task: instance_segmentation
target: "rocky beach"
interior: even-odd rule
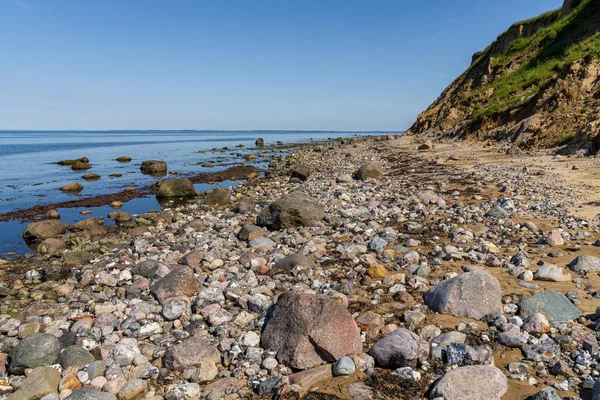
[[[350,139],[296,150],[282,167],[272,168],[265,177],[250,173],[247,182],[231,189],[217,188],[197,201],[130,219],[121,214],[119,226],[106,228],[93,217],[67,227],[54,215],[29,225],[23,236],[38,244],[38,254],[26,260],[1,260],[0,313],[0,392],[10,400],[93,399],[235,399],[239,398],[320,399],[597,399],[600,351],[596,332],[599,322],[600,220],[597,213],[599,159],[579,156],[559,157],[542,150],[525,154],[510,147],[423,142],[393,135]],[[184,180],[170,180],[158,187],[156,194],[181,197],[193,190]]]

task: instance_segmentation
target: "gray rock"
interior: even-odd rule
[[[162,263],[158,261],[152,260],[145,260],[135,264],[132,268],[132,274],[137,275],[143,276],[149,279],[155,279],[163,277],[168,274],[170,270],[167,266]]]
[[[508,383],[506,378],[500,369],[490,365],[484,366],[466,366],[457,368],[447,373],[437,382],[430,395],[430,399],[441,397],[445,400],[500,400],[508,389]]]
[[[345,356],[336,361],[333,367],[333,372],[334,376],[340,376],[351,375],[355,372],[356,368],[354,361],[350,358]]]
[[[501,290],[499,282],[492,275],[482,272],[469,272],[446,280],[441,282],[426,293],[424,297],[426,303],[433,311],[460,317],[464,316],[478,320],[482,318],[487,314],[502,309],[501,298]]]
[[[575,258],[572,262],[567,265],[570,269],[580,274],[584,272],[596,272],[600,271],[600,258],[594,256],[586,255],[582,255]]]
[[[305,256],[299,253],[295,253],[285,257],[277,262],[275,264],[271,270],[270,274],[283,273],[289,273],[297,266],[307,269],[314,266],[314,260],[310,257]]]
[[[519,311],[519,315],[524,318],[528,317],[538,312],[545,314],[549,321],[567,321],[579,318],[582,314],[572,303],[567,297],[557,292],[547,290],[522,300],[518,303]]]
[[[63,369],[73,366],[83,367],[95,361],[95,357],[86,349],[79,345],[73,345],[66,348],[59,354],[58,359],[59,363]]]
[[[399,328],[387,335],[374,344],[369,353],[375,360],[378,365],[385,368],[395,368],[407,366],[416,367],[428,358],[429,352],[429,345],[424,340],[414,333],[404,328]]]
[[[349,174],[341,174],[336,178],[336,182],[339,183],[352,183],[353,181],[353,179],[351,175]]]
[[[13,349],[11,358],[10,371],[13,374],[19,375],[23,373],[26,368],[35,368],[41,366],[45,366],[52,365],[56,360],[60,351],[61,347],[59,340],[54,335],[43,333],[35,333],[26,337]]]
[[[248,241],[252,239],[257,236],[264,236],[265,230],[258,226],[249,224],[245,224],[237,234],[237,238],[242,241]]]
[[[518,348],[522,347],[527,344],[527,340],[524,336],[520,334],[507,331],[508,332],[503,332],[499,334],[498,339],[499,343],[505,346],[512,348]]]
[[[527,345],[523,347],[523,353],[527,359],[537,362],[544,362],[552,365],[559,361],[560,353],[560,346],[556,343],[550,339],[546,340],[546,341],[535,344]]]
[[[301,181],[306,181],[310,175],[311,171],[310,166],[303,164],[302,164],[295,166],[291,173],[290,179],[294,179],[295,178]]]
[[[562,398],[556,391],[553,387],[546,387],[531,397],[531,400],[562,400]]]
[[[498,205],[494,205],[485,215],[486,217],[501,218],[505,218],[509,216],[509,213],[503,208]]]
[[[104,392],[100,392],[87,388],[83,388],[76,390],[64,400],[116,400],[116,398],[113,394]]]
[[[301,193],[294,192],[282,197],[262,210],[256,219],[257,225],[276,230],[284,228],[302,226],[314,226],[323,220],[325,214],[323,206],[317,201]]]
[[[191,313],[191,302],[187,296],[175,296],[177,297],[166,298],[162,303],[162,313],[166,320],[174,320],[180,318],[184,315],[189,320]]]

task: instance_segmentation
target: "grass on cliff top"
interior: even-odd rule
[[[514,71],[501,76],[473,94],[481,94],[493,87],[494,93],[486,100],[486,104],[475,111],[472,118],[477,119],[517,106],[526,101],[537,93],[540,88],[552,83],[556,79],[559,72],[574,61],[585,59],[589,60],[600,56],[600,1],[594,0],[585,0],[576,10],[530,37],[515,40],[511,45],[507,54],[492,58],[493,65],[505,68],[514,61],[523,57],[530,59]]]

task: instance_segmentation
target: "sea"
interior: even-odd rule
[[[182,176],[197,175],[206,172],[218,172],[234,165],[253,165],[260,168],[267,168],[268,159],[262,158],[247,162],[243,156],[249,152],[255,152],[255,140],[260,137],[264,139],[266,150],[278,143],[283,155],[294,150],[286,145],[360,136],[385,134],[390,132],[292,131],[8,131],[0,131],[0,214],[26,209],[39,205],[54,204],[77,199],[121,192],[128,186],[140,188],[155,184],[158,178],[140,173],[140,166],[143,160],[162,160],[168,163],[168,171],[176,171]],[[19,257],[34,251],[22,240],[22,232],[30,221],[13,219],[0,223],[0,257]],[[92,214],[82,215],[83,208],[58,208],[62,221],[70,224],[89,217],[104,217],[106,226],[112,223],[107,214],[115,210],[108,206],[84,208]],[[129,200],[120,210],[136,215],[163,208],[152,195]],[[88,157],[91,169],[86,171],[73,171],[70,166],[59,165],[57,161]],[[199,192],[210,189],[215,186],[230,187],[243,181],[224,181],[219,183],[194,185]],[[63,193],[60,188],[71,182],[79,182],[85,187],[81,192],[74,194]],[[94,181],[82,180],[81,175],[92,172],[100,174],[101,178]],[[121,156],[132,157],[132,162],[122,163],[115,160]],[[212,168],[201,166],[214,163]]]

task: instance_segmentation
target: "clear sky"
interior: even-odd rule
[[[468,67],[472,54],[488,45],[512,23],[560,7],[562,0],[415,0],[365,1],[293,0],[0,0],[0,129],[220,129],[403,130],[412,125],[418,113],[426,108],[455,77]]]

